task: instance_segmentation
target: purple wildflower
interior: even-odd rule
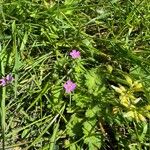
[[[75,59],[80,57],[80,52],[76,50],[72,50],[70,53],[71,57],[74,59]]]
[[[11,74],[10,74],[5,77],[7,78],[5,78],[7,83],[11,83],[14,79]]]
[[[6,82],[4,78],[3,78],[1,79],[0,80],[0,86],[5,86],[6,84]]]
[[[14,79],[10,73],[8,76],[7,74],[7,76],[2,78],[1,80],[0,78],[0,86],[4,86],[11,83]]]
[[[70,92],[74,91],[75,87],[76,89],[76,84],[74,83],[70,80],[68,80],[64,85],[64,87],[66,91],[66,93],[70,93]]]

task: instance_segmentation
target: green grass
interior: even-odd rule
[[[138,150],[148,150],[150,146],[150,128],[149,124],[150,114],[150,41],[150,5],[148,0],[65,0],[17,0],[2,0],[0,4],[0,61],[1,65],[0,78],[12,73],[15,79],[12,84],[0,88],[0,114],[1,118],[0,135],[0,149],[6,149],[15,150],[19,149],[42,150],[66,149],[75,150],[109,150],[113,149]],[[65,93],[63,84],[70,79],[77,84],[77,88],[70,94]],[[80,59],[72,59],[69,54],[72,49],[76,49],[80,51],[81,55]]]

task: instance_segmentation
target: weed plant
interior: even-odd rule
[[[17,149],[42,150],[57,150],[61,149],[80,150],[148,150],[150,147],[150,127],[149,123],[150,115],[150,32],[150,5],[149,0],[1,0],[0,5],[0,100],[0,114],[1,118],[0,125],[0,149],[19,150]]]

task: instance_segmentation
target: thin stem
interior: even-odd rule
[[[5,150],[5,112],[6,114],[5,109],[5,103],[6,91],[6,87],[3,87],[2,90],[1,105],[1,120],[2,134],[3,140],[2,145],[2,149]],[[5,74],[4,65],[2,60],[1,62],[1,71],[3,75]]]
[[[2,95],[1,108],[2,112],[1,113],[1,119],[2,133],[3,141],[2,144],[3,142],[2,146],[3,150],[5,150],[5,101],[6,89],[4,86],[2,90]]]

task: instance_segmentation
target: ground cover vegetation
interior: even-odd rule
[[[0,5],[0,83],[0,113],[1,119],[0,124],[0,149],[18,150],[18,149],[41,150],[56,150],[60,149],[81,150],[148,150],[150,147],[150,127],[149,123],[150,115],[150,32],[150,5],[149,0],[1,0]]]

